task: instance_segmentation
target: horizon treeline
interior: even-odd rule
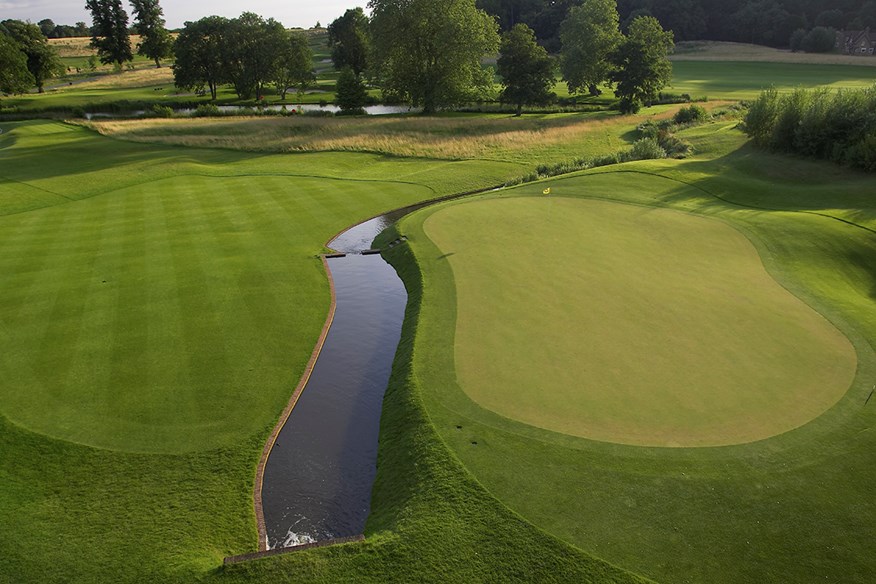
[[[876,0],[747,0],[618,0],[618,10],[623,30],[638,16],[655,16],[665,30],[673,30],[676,41],[697,40],[728,41],[761,44],[776,47],[788,47],[793,32],[799,29],[809,30],[817,26],[842,30],[876,28]],[[502,30],[510,30],[515,24],[522,23],[533,29],[539,42],[551,52],[559,51],[560,44],[559,28],[572,7],[582,4],[582,0],[477,0],[477,6],[497,17]]]

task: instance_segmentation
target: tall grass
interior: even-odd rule
[[[579,156],[583,152],[601,155],[616,152],[627,143],[621,136],[627,130],[632,131],[639,120],[606,112],[596,113],[523,117],[493,116],[312,118],[305,116],[290,118],[240,118],[226,119],[208,118],[177,120],[124,120],[96,121],[86,124],[102,134],[131,141],[170,144],[194,147],[213,147],[260,152],[311,152],[322,151],[379,153],[395,156],[435,158],[449,160],[484,159],[510,161],[533,164]]]

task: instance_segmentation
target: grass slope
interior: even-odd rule
[[[489,491],[533,523],[587,551],[627,568],[664,582],[869,582],[876,566],[867,544],[876,534],[876,505],[869,494],[876,477],[873,403],[866,403],[876,376],[874,291],[876,284],[873,178],[827,165],[768,155],[747,148],[740,134],[719,124],[684,133],[697,145],[700,157],[687,161],[653,161],[603,169],[546,183],[557,190],[587,194],[590,181],[604,173],[623,172],[611,193],[594,188],[592,194],[627,203],[675,209],[722,219],[743,232],[755,245],[770,274],[802,300],[818,310],[849,337],[858,355],[857,375],[850,389],[834,407],[801,428],[755,443],[717,448],[646,448],[590,441],[543,430],[505,418],[477,406],[457,385],[453,351],[457,296],[449,264],[422,231],[423,212],[405,220],[401,229],[410,239],[423,274],[424,297],[415,341],[413,371],[431,419],[446,442]],[[545,184],[521,187],[515,194],[538,196]],[[673,179],[676,183],[653,181],[655,175]]]
[[[558,432],[617,443],[663,446],[710,446],[755,441],[798,427],[824,412],[844,395],[855,374],[854,348],[836,328],[779,285],[765,272],[755,249],[743,235],[725,223],[675,211],[578,198],[608,196],[634,189],[667,189],[667,180],[654,177],[644,186],[640,177],[608,173],[580,181],[559,183],[550,197],[495,198],[448,206],[429,215],[423,229],[450,263],[456,288],[455,364],[461,388],[479,405],[507,417]]]

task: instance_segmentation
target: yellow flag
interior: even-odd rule
[[[544,188],[543,193],[545,195],[549,195],[551,193],[551,189],[550,187],[545,189]]]

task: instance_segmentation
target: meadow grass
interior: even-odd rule
[[[273,152],[372,152],[396,156],[436,158],[455,160],[471,159],[496,160],[529,165],[560,159],[577,157],[584,151],[599,155],[616,152],[624,147],[638,124],[649,116],[668,117],[672,111],[666,108],[655,108],[638,117],[622,117],[612,113],[530,115],[519,118],[508,115],[456,115],[433,117],[397,116],[315,118],[302,117],[246,119],[118,120],[89,122],[87,126],[112,137],[141,142]]]
[[[494,495],[536,525],[597,556],[659,581],[757,582],[867,582],[876,567],[867,543],[876,533],[876,507],[867,493],[874,480],[873,407],[867,403],[876,373],[876,313],[873,309],[876,247],[872,229],[876,213],[872,177],[828,165],[763,154],[746,146],[743,135],[726,124],[714,124],[684,133],[702,153],[692,160],[636,162],[521,187],[495,197],[541,197],[547,185],[565,196],[604,200],[679,211],[722,220],[747,236],[773,278],[841,330],[853,344],[858,360],[855,380],[839,402],[809,424],[765,440],[717,448],[671,448],[637,447],[580,438],[518,422],[477,405],[459,385],[454,347],[460,300],[447,252],[430,241],[422,224],[436,207],[405,218],[398,230],[407,236],[416,259],[398,256],[392,261],[403,267],[414,262],[424,288],[413,351],[413,381],[439,434],[474,475]],[[504,294],[512,298],[544,274],[531,272]],[[629,349],[615,354],[622,363],[644,357]],[[546,229],[519,237],[552,239],[556,234]],[[539,310],[541,300],[533,298],[528,310]],[[494,216],[491,223],[501,225],[502,217]]]
[[[428,216],[423,231],[446,257],[453,272],[457,298],[454,361],[460,386],[475,403],[500,415],[548,430],[608,442],[654,446],[712,446],[755,441],[796,428],[825,412],[845,394],[855,374],[856,358],[851,344],[835,327],[775,282],[764,269],[753,244],[728,224],[672,210],[641,207],[575,197],[586,190],[590,197],[607,197],[619,191],[647,188],[651,192],[675,190],[675,182],[654,177],[644,187],[640,176],[609,173],[575,183],[559,183],[549,197],[495,198],[448,206]]]

